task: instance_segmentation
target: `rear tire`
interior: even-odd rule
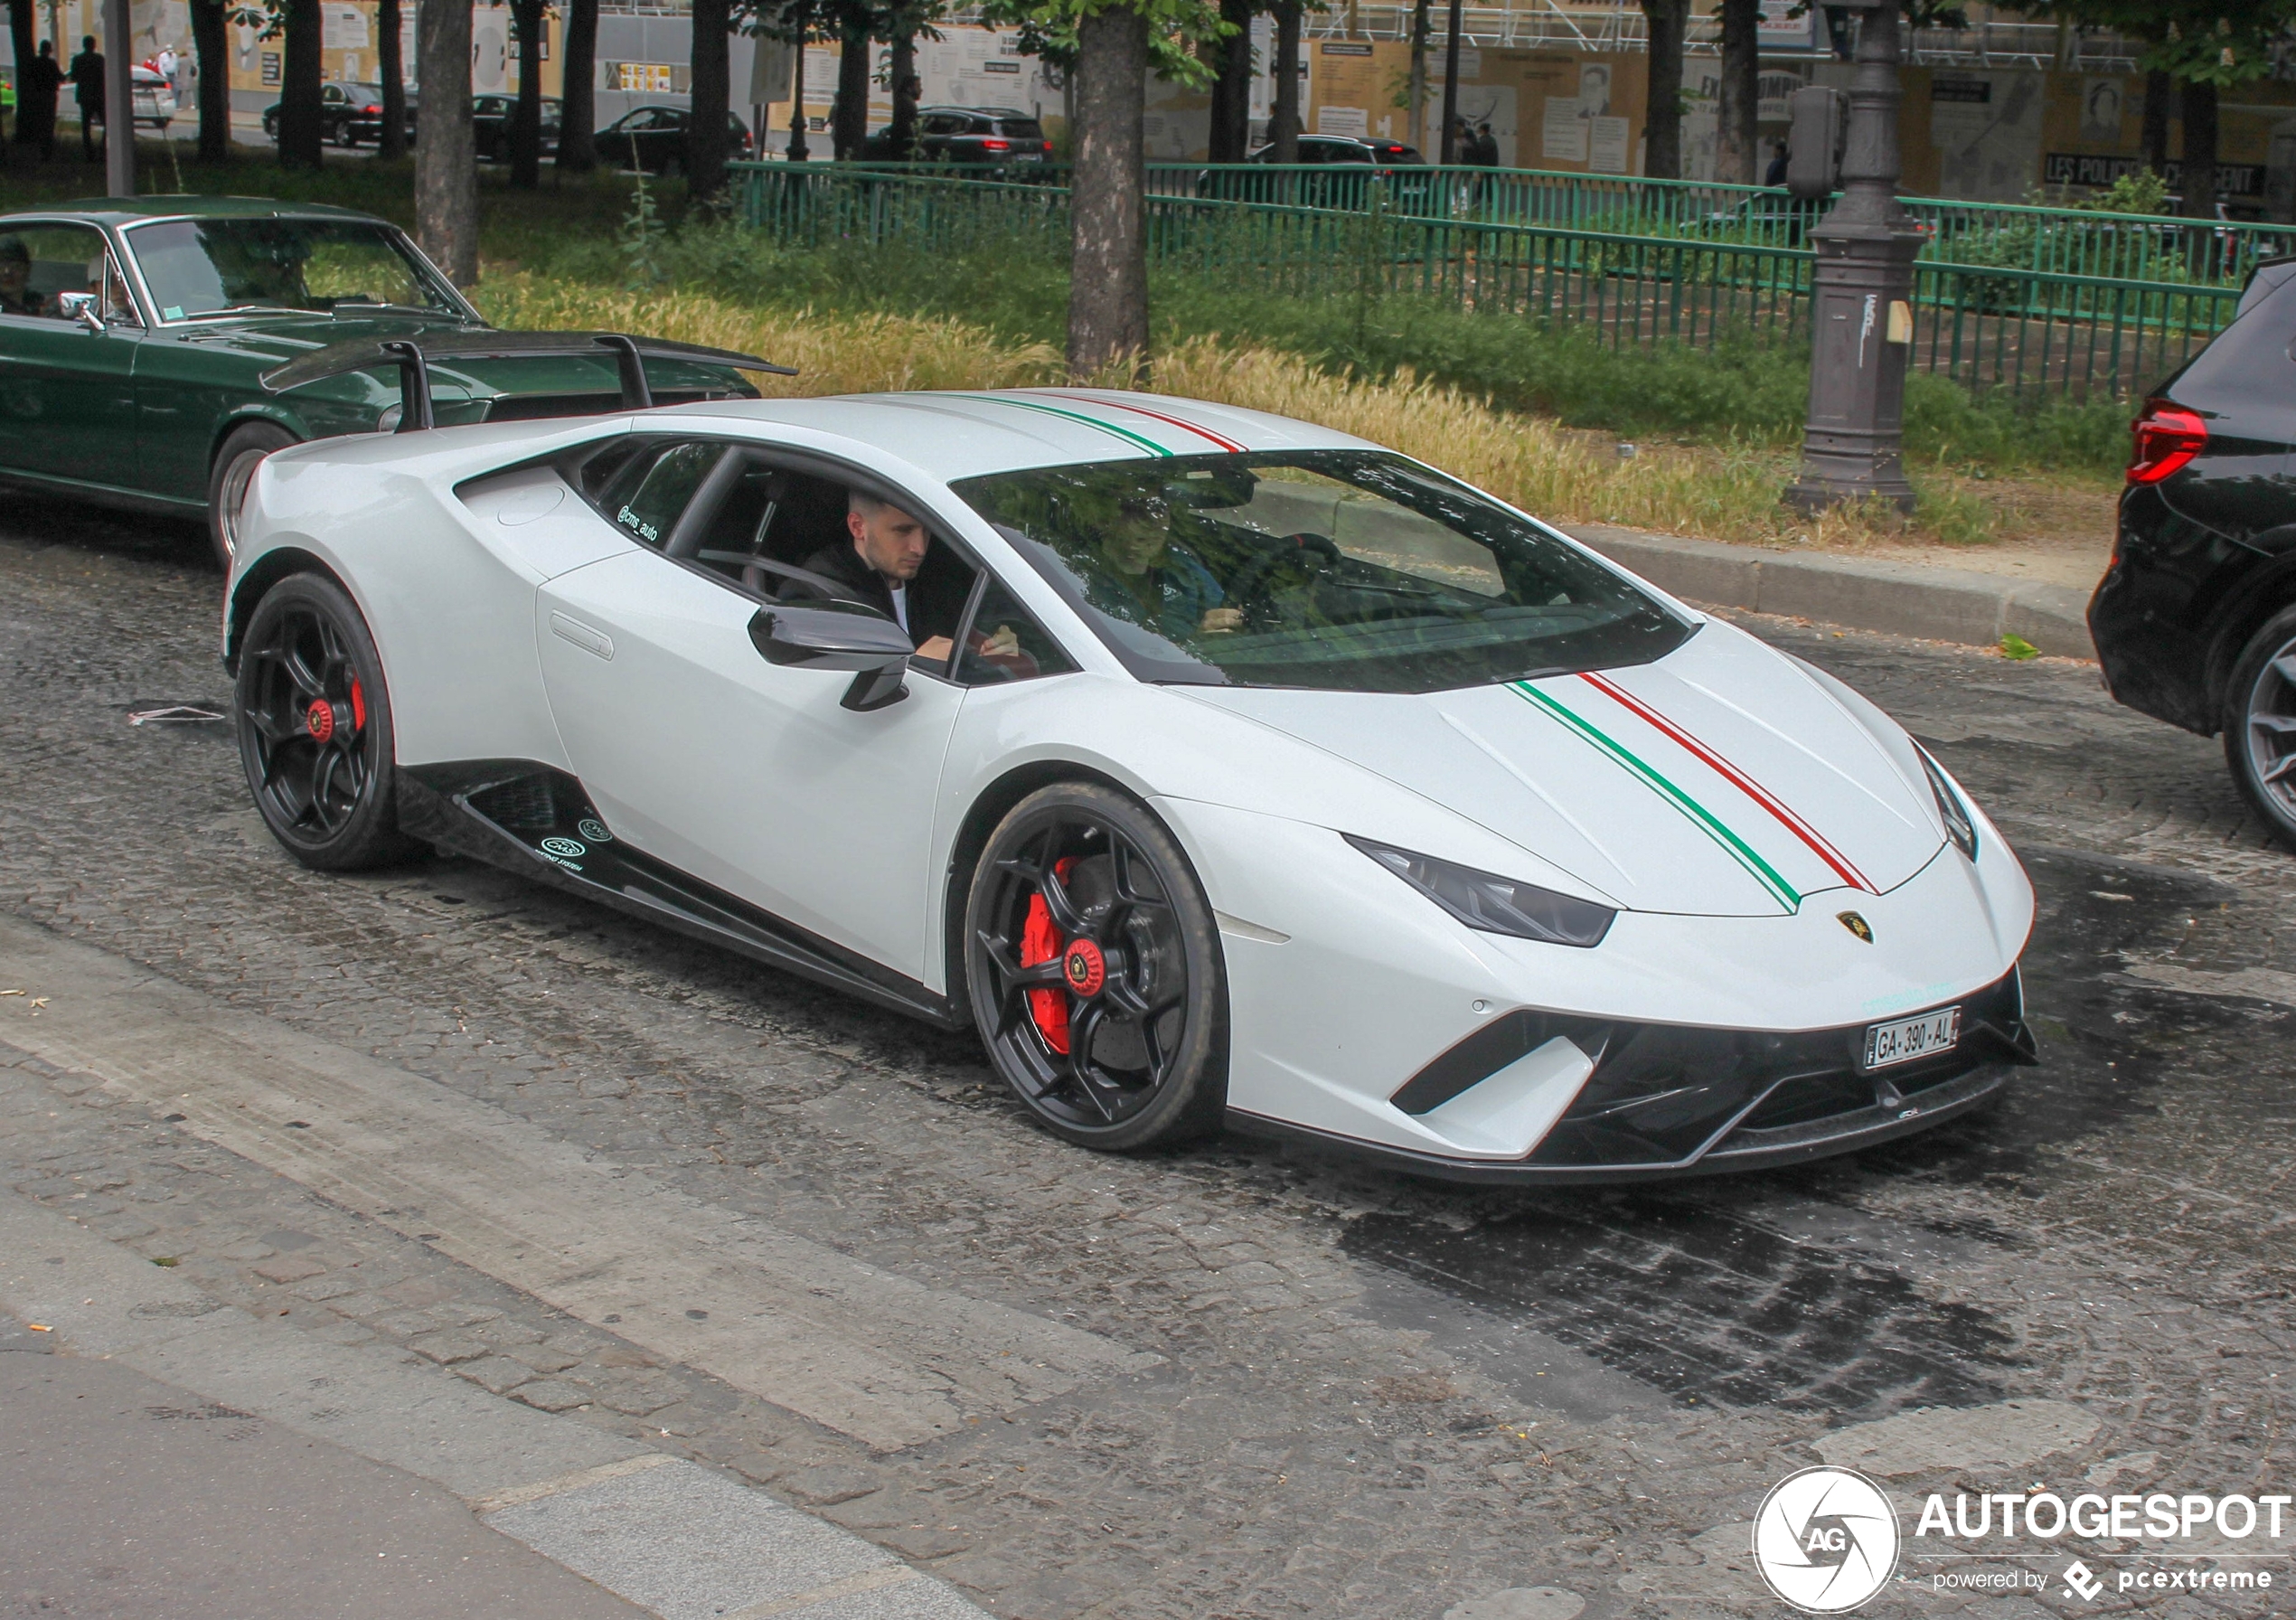
[[[258,604],[242,639],[232,713],[241,758],[256,806],[274,837],[298,862],[318,871],[350,871],[392,864],[410,857],[419,846],[397,829],[393,717],[377,649],[362,615],[343,589],[324,575],[305,572],[280,580]]]
[[[2256,632],[2234,666],[2227,686],[2223,745],[2234,779],[2253,809],[2283,845],[2296,850],[2296,608],[2276,615]]]
[[[1180,1143],[1218,1128],[1225,1110],[1228,1035],[1224,965],[1210,907],[1177,841],[1137,800],[1096,783],[1060,783],[1040,789],[1016,805],[991,834],[972,878],[965,929],[967,996],[993,1063],[1040,1124],[1068,1141],[1100,1151],[1133,1151]]]
[[[210,537],[218,563],[228,573],[232,564],[238,542],[240,513],[249,479],[265,456],[298,441],[289,431],[268,422],[251,422],[238,428],[228,436],[212,465],[208,495]]]

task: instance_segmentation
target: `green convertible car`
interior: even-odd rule
[[[399,229],[344,209],[257,199],[156,197],[90,201],[0,215],[0,479],[107,504],[188,514],[204,511],[219,559],[228,566],[246,482],[264,454],[306,438],[425,425],[570,416],[756,393],[739,371],[780,368],[726,352],[611,334],[499,333],[489,325]]]

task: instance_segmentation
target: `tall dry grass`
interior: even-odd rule
[[[1554,522],[1612,524],[1740,542],[1852,545],[1900,526],[1893,515],[1847,507],[1813,523],[1795,517],[1778,503],[1793,458],[1778,451],[1652,446],[1626,460],[1611,445],[1404,373],[1383,382],[1332,375],[1287,353],[1196,340],[1156,357],[1153,387],[1158,391],[1303,419],[1369,439],[1431,463]],[[517,274],[489,278],[475,300],[490,319],[506,327],[623,329],[751,353],[797,367],[798,376],[753,378],[767,395],[791,397],[887,391],[1030,386],[1064,380],[1059,356],[1048,344],[1012,344],[959,320],[756,308],[688,292],[626,290]],[[1914,532],[1959,542],[1984,538],[1985,517],[1959,491],[1932,490]]]

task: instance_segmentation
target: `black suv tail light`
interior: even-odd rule
[[[2132,456],[2125,476],[2129,484],[2153,484],[2161,482],[2190,462],[2207,447],[2208,435],[2206,422],[2197,413],[2153,401],[2132,424]]]

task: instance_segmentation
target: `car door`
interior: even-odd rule
[[[29,259],[30,271],[24,299],[0,306],[0,466],[82,483],[136,488],[133,372],[145,329],[120,281],[100,231],[81,223],[28,221],[0,227],[0,254],[16,243]],[[64,315],[65,303],[84,297],[107,319],[101,332]]]
[[[914,980],[924,977],[930,837],[938,779],[963,692],[938,674],[913,667],[906,699],[865,714],[841,706],[852,674],[768,664],[751,636],[751,623],[767,600],[694,559],[668,554],[727,522],[725,503],[758,466],[742,447],[700,439],[651,443],[599,493],[600,512],[613,512],[628,542],[616,554],[549,579],[539,593],[537,634],[549,700],[571,764],[614,836],[797,928]],[[762,523],[746,506],[735,527]]]

